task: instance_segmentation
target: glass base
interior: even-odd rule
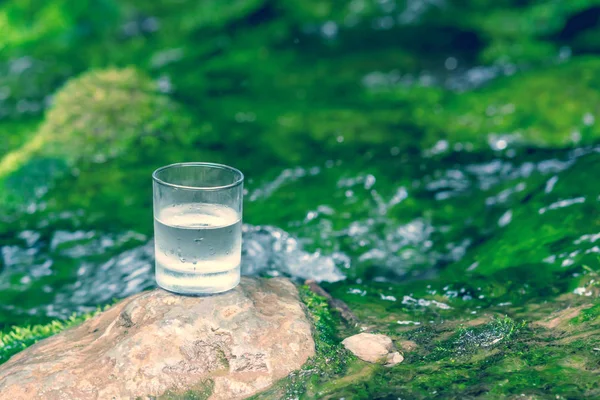
[[[170,270],[157,265],[156,268],[156,281],[158,285],[165,290],[179,294],[192,295],[200,295],[222,293],[230,290],[236,287],[240,281],[240,266],[226,271],[214,273],[189,273],[178,271]]]

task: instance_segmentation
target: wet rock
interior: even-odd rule
[[[202,137],[202,144],[206,145],[213,140],[199,126],[185,108],[169,98],[151,78],[133,68],[90,71],[68,81],[53,97],[53,103],[39,127],[23,145],[0,158],[0,205],[30,203],[45,193],[51,185],[61,177],[67,175],[82,161],[99,164],[123,155],[134,146],[139,157],[148,157],[163,146],[165,142],[186,146]]]
[[[392,352],[394,353],[389,353],[386,357],[386,361],[385,366],[393,366],[400,363],[404,360],[404,357],[398,352]]]
[[[119,155],[128,150],[135,145],[138,152],[156,146],[158,140],[180,140],[185,143],[186,138],[196,138],[198,133],[191,117],[176,103],[161,91],[159,84],[146,75],[133,68],[91,71],[71,80],[54,95],[53,104],[37,134],[36,139],[43,142],[44,152],[73,161],[82,158],[96,162],[101,162]]]
[[[404,341],[400,341],[399,344],[403,351],[408,351],[408,352],[416,350],[418,346],[417,343],[411,340],[402,340]]]
[[[509,223],[480,245],[470,248],[464,257],[446,270],[458,277],[466,271],[487,276],[514,276],[519,267],[521,277],[527,277],[538,284],[546,279],[556,279],[547,274],[551,271],[565,273],[569,270],[577,271],[583,264],[596,271],[600,264],[597,256],[599,252],[597,237],[600,220],[598,209],[599,196],[595,177],[600,166],[600,153],[596,150],[580,150],[572,152],[574,158],[563,165],[560,171],[544,180],[534,179],[526,181],[528,190],[524,191],[523,201],[514,204],[511,214],[513,223]],[[493,257],[493,250],[502,249],[505,253],[504,257]],[[557,169],[555,161],[551,160],[546,164],[551,165],[550,171]]]
[[[499,79],[487,86],[478,90],[458,95],[449,99],[439,119],[431,121],[431,125],[439,124],[438,135],[446,133],[450,142],[467,141],[484,148],[488,146],[495,150],[501,150],[508,146],[519,145],[543,147],[562,147],[580,144],[592,144],[597,142],[600,135],[600,130],[595,109],[589,106],[600,99],[596,90],[600,65],[599,60],[578,60],[567,65],[563,64],[534,73],[525,73]],[[525,93],[536,93],[536,97],[544,101],[533,102]],[[561,113],[554,112],[559,108]]]
[[[373,363],[383,363],[388,366],[394,365],[403,361],[403,356],[398,352],[394,352],[394,347],[392,341],[388,336],[380,334],[365,333],[361,333],[347,338],[341,343],[345,346],[345,348],[362,360]]]
[[[244,398],[262,390],[300,367],[315,351],[310,326],[294,285],[285,279],[264,280],[244,278],[240,286],[222,295],[202,297],[187,297],[175,295],[159,289],[134,295],[79,326],[42,341],[15,356],[0,368],[0,384],[3,399],[100,399],[190,395],[213,399],[235,399]]]

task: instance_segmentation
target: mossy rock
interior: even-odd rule
[[[513,283],[506,277],[488,276],[480,280],[464,272],[453,282],[447,277],[393,284],[372,282],[340,283],[324,286],[337,299],[344,300],[360,321],[360,327],[385,333],[404,349],[404,362],[392,368],[378,368],[363,377],[359,376],[330,393],[330,397],[376,398],[389,396],[420,399],[431,398],[432,394],[441,398],[482,398],[489,399],[516,398],[523,394],[533,397],[556,396],[563,398],[596,397],[600,394],[600,386],[597,380],[600,343],[598,339],[600,316],[597,299],[598,293],[597,272],[591,271],[585,275],[587,293],[570,293],[569,285],[549,295],[540,290],[541,285],[556,288],[557,278],[552,282],[534,282],[538,277],[512,275]],[[351,372],[349,368],[342,376],[333,377],[330,382],[342,382]],[[562,275],[568,280],[574,280],[572,271]],[[494,291],[493,286],[500,287],[510,292]],[[407,340],[411,347],[403,348]],[[511,256],[505,252],[502,257]]]
[[[450,97],[442,105],[442,111],[431,115],[432,126],[438,127],[431,130],[439,132],[451,142],[468,142],[487,148],[487,142],[494,136],[506,136],[507,142],[534,147],[570,147],[576,144],[586,144],[598,142],[600,138],[600,126],[596,118],[600,113],[600,94],[597,90],[600,80],[600,59],[579,59],[566,64],[498,79],[487,87]]]
[[[473,247],[461,262],[452,266],[449,271],[460,274],[469,269],[476,274],[491,275],[504,271],[518,277],[520,275],[514,268],[526,267],[533,273],[568,271],[581,268],[583,264],[594,270],[600,270],[600,261],[598,257],[597,234],[600,230],[600,216],[598,212],[600,197],[595,177],[600,166],[600,155],[597,151],[577,158],[573,166],[532,187],[522,196],[520,201],[510,211],[510,222],[486,240],[482,240],[480,245]]]
[[[550,395],[568,398],[593,397],[600,395],[600,387],[596,378],[598,371],[598,307],[589,305],[591,299],[571,294],[529,301],[526,307],[483,306],[487,300],[469,299],[454,296],[443,300],[448,307],[438,308],[434,300],[444,298],[432,288],[439,287],[437,279],[424,282],[411,282],[402,284],[376,283],[354,284],[349,287],[364,289],[364,294],[352,294],[347,283],[338,283],[326,287],[338,298],[343,298],[360,320],[360,328],[387,334],[404,353],[405,361],[391,368],[371,365],[347,356],[344,369],[332,370],[322,366],[309,364],[309,368],[320,375],[307,380],[306,374],[295,375],[282,381],[275,387],[254,398],[259,399],[280,399],[286,394],[305,399],[321,398],[336,399],[341,397],[362,399],[395,397],[425,399],[433,396],[443,398],[517,398],[523,394],[536,398]],[[403,293],[421,300],[410,303],[401,298]],[[335,323],[331,328],[343,329],[343,323],[327,320],[328,324]],[[418,325],[397,323],[407,319],[419,321]],[[383,299],[383,294],[395,294],[398,300]],[[386,304],[386,308],[373,310],[373,305]],[[316,357],[328,354],[322,348]]]
[[[353,108],[291,112],[284,113],[278,116],[277,125],[272,127],[272,131],[267,132],[261,139],[264,144],[283,159],[294,161],[299,161],[314,148],[318,147],[333,155],[351,148],[364,151],[369,147],[387,145],[392,146],[397,145],[403,149],[418,148],[419,133],[414,125],[407,121],[406,114],[400,107],[396,109],[364,110]]]
[[[345,350],[339,337],[342,320],[336,311],[330,308],[327,299],[312,292],[308,286],[302,286],[299,291],[302,302],[305,304],[309,318],[314,328],[313,333],[315,344],[316,355],[310,358],[298,373],[293,373],[281,380],[265,391],[250,398],[254,400],[265,400],[287,398],[319,398],[323,385],[328,385],[328,381],[334,377],[354,373],[349,366],[356,358],[349,352]]]
[[[132,148],[135,142],[136,151],[143,151],[145,147],[160,146],[161,142],[176,140],[184,144],[196,138],[193,120],[184,110],[163,93],[159,92],[157,84],[148,77],[132,68],[94,71],[68,82],[54,97],[54,103],[38,133],[44,142],[44,152],[74,161],[81,157],[100,161],[115,157]]]
[[[0,184],[4,186],[3,198],[26,199],[31,200],[31,194],[40,184],[47,185],[76,165],[102,163],[133,151],[141,158],[145,154],[157,152],[167,144],[176,143],[180,146],[190,146],[193,141],[199,141],[207,146],[214,141],[214,136],[203,130],[202,125],[196,123],[189,113],[160,91],[156,83],[148,77],[132,68],[92,71],[68,82],[54,97],[54,103],[34,135],[20,148],[9,153],[0,160]],[[52,168],[43,167],[39,168],[40,160],[51,162]],[[22,181],[18,176],[27,178]]]
[[[597,120],[600,110],[600,94],[596,89],[600,83],[600,59],[580,58],[569,63],[556,65],[540,71],[525,72],[506,77],[499,78],[489,85],[469,92],[454,93],[431,87],[407,86],[377,86],[354,94],[355,104],[338,109],[323,109],[284,114],[276,135],[295,137],[308,136],[325,146],[338,145],[335,140],[341,136],[346,144],[350,143],[375,145],[384,143],[406,149],[429,149],[442,139],[449,143],[448,150],[458,143],[471,146],[474,150],[485,149],[501,150],[510,147],[561,148],[600,142],[600,125]]]

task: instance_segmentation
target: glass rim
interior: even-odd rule
[[[235,187],[240,185],[244,180],[244,176],[241,171],[233,167],[223,164],[207,162],[181,162],[167,165],[156,169],[152,174],[153,181],[159,184],[174,188],[192,190],[221,190]],[[233,183],[217,186],[193,186],[181,185],[164,181],[157,176],[161,171],[176,167],[204,167],[227,170],[237,175],[237,179]]]

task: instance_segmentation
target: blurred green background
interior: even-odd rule
[[[597,117],[600,106],[600,0],[336,0],[196,0],[4,1],[0,2],[0,332],[0,361],[53,329],[27,326],[61,320],[154,286],[150,173],[159,166],[180,161],[214,161],[236,166],[246,174],[244,269],[248,275],[317,279],[335,297],[346,302],[366,327],[419,345],[395,368],[367,367],[335,349],[333,366],[318,364],[306,379],[284,383],[265,398],[511,398],[567,398],[600,397],[599,263],[600,245],[600,130]],[[337,349],[339,336],[352,328],[332,317],[331,348]],[[582,314],[562,314],[576,307]]]

